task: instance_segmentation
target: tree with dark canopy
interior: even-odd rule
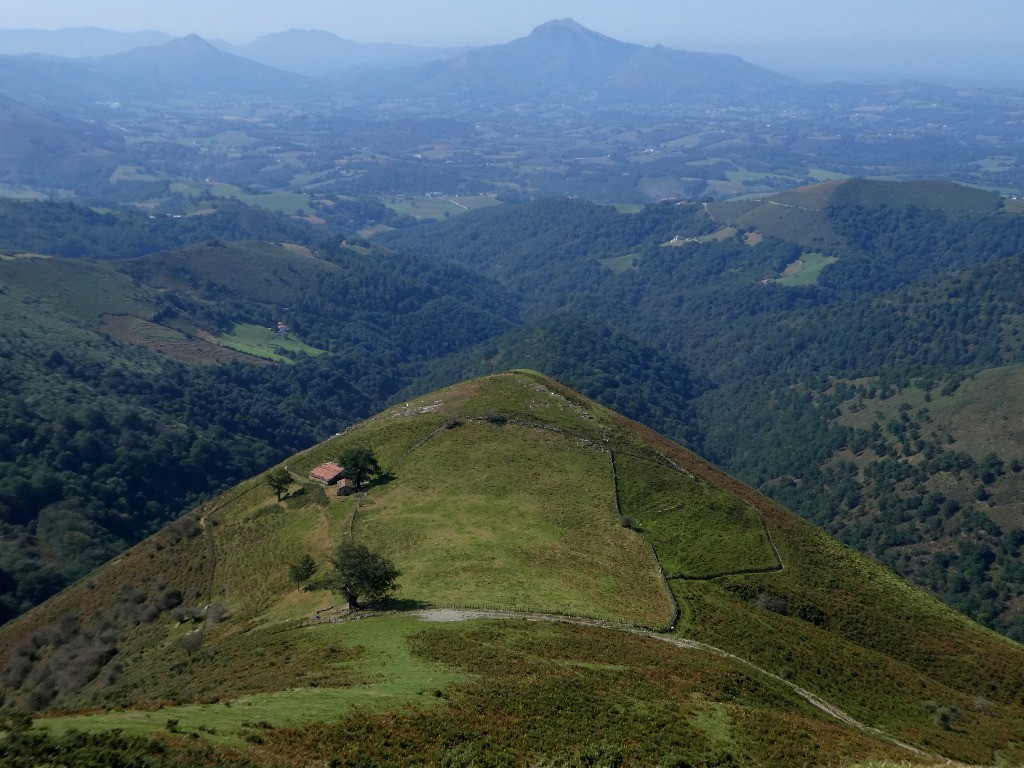
[[[317,565],[311,556],[307,553],[296,562],[289,565],[289,577],[296,582],[297,589],[299,589],[302,582],[306,581],[312,577],[317,569]]]
[[[372,601],[381,599],[387,596],[397,588],[396,580],[401,575],[393,562],[378,554],[372,552],[364,545],[346,541],[340,545],[331,561],[335,570],[325,581],[324,586],[341,592],[351,608],[358,609],[360,600]]]
[[[281,501],[283,493],[293,481],[289,472],[285,468],[281,467],[271,471],[267,476],[267,483],[277,495],[277,501]]]
[[[381,474],[382,470],[372,449],[364,447],[356,447],[344,451],[340,456],[338,462],[345,470],[345,476],[352,482],[357,490],[365,483]]]

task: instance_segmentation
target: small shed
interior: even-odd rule
[[[337,496],[342,497],[348,496],[354,493],[355,489],[354,485],[350,479],[346,478],[342,478],[338,481]]]
[[[313,469],[309,474],[309,479],[329,485],[333,485],[345,476],[345,471],[343,467],[333,462],[329,462],[320,465]]]

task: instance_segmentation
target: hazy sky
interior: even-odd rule
[[[145,0],[0,0],[0,28],[54,28],[92,25],[122,31],[155,29],[178,35],[191,33],[241,43],[267,33],[293,28],[324,29],[357,42],[395,42],[436,46],[497,44],[528,34],[533,27],[550,19],[568,17],[609,36],[646,45],[661,44],[679,48],[727,50],[759,43],[829,41],[870,42],[908,41],[978,45],[1024,41],[1024,0],[807,0],[633,0],[430,0]]]

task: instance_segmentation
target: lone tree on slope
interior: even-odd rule
[[[351,608],[358,608],[360,600],[372,601],[387,597],[397,586],[396,580],[401,575],[393,562],[376,553],[371,552],[366,546],[346,541],[338,546],[334,557],[331,561],[335,570],[325,581],[324,586],[341,591]]]
[[[382,470],[376,457],[372,450],[366,447],[356,447],[344,451],[340,456],[338,462],[345,470],[347,478],[351,480],[356,489],[360,488],[363,484],[380,475]]]
[[[283,493],[293,481],[291,476],[287,469],[281,467],[271,471],[267,476],[267,483],[276,494],[279,503]]]
[[[307,553],[295,563],[289,565],[289,577],[296,582],[297,589],[301,588],[301,583],[311,578],[317,570],[317,565],[311,556]]]

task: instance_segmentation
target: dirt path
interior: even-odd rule
[[[443,622],[465,621],[476,619],[516,619],[530,621],[577,624],[627,632],[647,637],[685,649],[705,652],[735,661],[789,688],[818,710],[847,725],[884,740],[920,756],[929,756],[929,754],[880,730],[864,724],[838,707],[817,695],[768,671],[748,660],[713,646],[695,640],[658,633],[612,622],[552,614],[507,612],[502,611],[465,609],[429,609],[415,612],[424,621]]]

